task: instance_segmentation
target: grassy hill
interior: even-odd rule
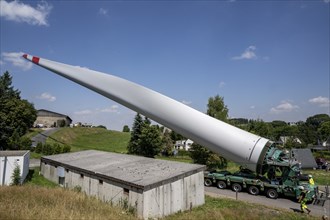
[[[71,151],[78,151],[90,149],[123,153],[127,152],[126,148],[128,144],[130,137],[130,133],[115,131],[108,130],[101,128],[94,128],[78,127],[73,128],[62,128],[50,136],[52,137],[47,139],[47,143],[52,143],[56,141],[67,144],[71,146]]]

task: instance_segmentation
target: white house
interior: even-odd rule
[[[291,136],[280,136],[279,141],[280,142],[284,145],[290,140],[291,140],[296,143],[302,144],[301,140],[299,138]]]
[[[186,140],[182,140],[176,141],[175,146],[175,148],[179,150],[179,149],[183,149],[184,150],[189,151],[191,147],[194,142],[192,140],[188,139]]]
[[[21,183],[24,181],[29,171],[29,165],[30,151],[0,151],[0,186],[3,185],[10,185],[12,182],[12,177],[14,170],[16,166],[19,166],[21,175],[20,174],[21,179]]]

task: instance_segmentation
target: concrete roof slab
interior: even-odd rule
[[[188,176],[206,169],[204,165],[193,164],[155,159],[138,156],[91,150],[76,152],[42,157],[41,161],[44,162],[60,166],[74,168],[91,173],[97,176],[108,177],[112,180],[116,180],[142,188],[149,188],[152,186],[159,185],[156,183],[167,182],[172,182],[182,176]]]

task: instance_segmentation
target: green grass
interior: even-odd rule
[[[120,132],[116,131],[112,131],[101,128],[93,128],[78,127],[74,128],[62,128],[50,136],[52,137],[47,139],[47,143],[55,143],[54,139],[62,143],[67,144],[71,146],[71,150],[72,152],[90,149],[105,151],[115,152],[120,153],[126,153],[127,151],[126,147],[127,147],[130,137],[130,133]]]
[[[324,158],[328,161],[330,161],[330,151],[317,151],[313,153],[314,157],[320,157]]]
[[[124,219],[122,220],[137,219],[125,210],[119,207],[114,207],[107,203],[104,203],[94,197],[88,197],[83,193],[79,193],[72,190],[68,190],[60,187],[52,188],[37,186],[26,185],[22,186],[8,186],[0,187],[0,219],[12,220],[17,219],[100,219]]]
[[[24,137],[31,138],[35,136],[39,133],[42,132],[42,129],[38,128],[32,128],[30,129],[29,129],[28,133],[25,134]]]
[[[162,156],[157,156],[154,158],[159,159],[173,161],[180,162],[189,163],[193,163],[193,159],[192,161],[191,157],[187,156],[174,156],[170,157]]]
[[[30,169],[27,177],[25,181],[24,185],[35,186],[40,186],[53,188],[58,187],[58,184],[56,184],[50,181],[43,177],[44,176],[39,175],[40,169],[38,168],[34,168],[36,169]]]
[[[138,220],[135,216],[126,209],[118,206],[112,206],[111,204],[102,202],[94,197],[90,197],[85,194],[59,187],[52,188],[37,185],[9,186],[0,187],[0,213],[1,219],[97,219],[123,219]],[[321,219],[315,217],[276,208],[229,199],[217,198],[206,196],[204,205],[194,208],[191,210],[177,213],[163,218],[163,220],[198,220],[202,219],[219,220],[235,220],[239,219],[250,220],[310,220]]]
[[[330,185],[330,174],[329,170],[328,172],[324,170],[305,170],[302,172],[306,174],[310,174],[312,175],[314,180],[317,185]]]

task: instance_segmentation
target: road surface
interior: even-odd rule
[[[289,199],[283,198],[279,198],[275,200],[274,199],[270,199],[263,195],[254,196],[249,194],[246,192],[241,192],[237,194],[238,200],[253,203],[265,205],[265,206],[278,208],[299,212],[300,210],[300,204]],[[228,198],[232,199],[236,199],[236,193],[229,189],[219,189],[213,186],[214,187],[206,187],[205,185],[205,194],[214,197]],[[310,214],[316,216],[322,216],[324,215],[329,216],[330,214],[330,202],[328,199],[323,207],[310,204],[309,203],[308,208],[312,210]],[[324,187],[320,187],[320,190],[324,189]]]
[[[32,142],[32,146],[34,146],[35,147],[39,142],[43,144],[45,144],[48,137],[49,136],[53,133],[57,131],[60,128],[48,128],[44,130],[35,136],[31,138]]]

